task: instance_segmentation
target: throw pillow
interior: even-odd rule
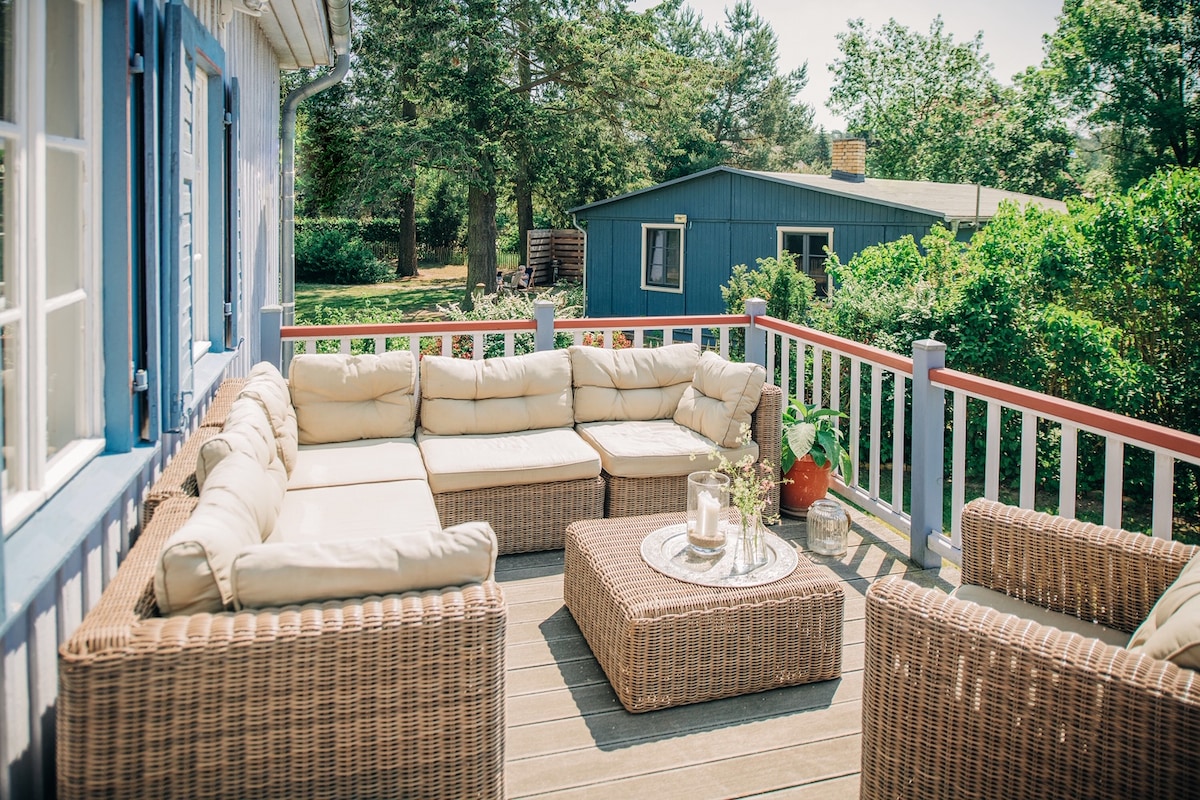
[[[1145,621],[1134,633],[1129,643],[1129,650],[1172,662],[1181,667],[1200,671],[1200,555],[1193,557],[1156,603]]]
[[[291,398],[297,417],[299,443],[306,445],[353,441],[363,439],[413,437],[416,411],[414,359],[410,351],[394,351],[381,354],[352,355],[344,354],[308,354],[295,356],[289,368],[289,382]]]
[[[765,370],[761,365],[730,362],[711,352],[705,352],[700,359],[691,385],[685,389],[673,418],[675,422],[699,433],[723,447],[738,446],[742,427],[750,424],[753,411],[757,408],[766,378]]]

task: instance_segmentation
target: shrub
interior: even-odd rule
[[[315,229],[297,229],[295,244],[296,280],[302,282],[340,284],[366,284],[383,282],[395,277],[385,264],[378,259],[360,238],[348,236],[342,229],[330,227],[319,227]]]

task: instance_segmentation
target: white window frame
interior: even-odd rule
[[[81,126],[79,139],[50,135],[45,129],[46,77],[44,67],[47,50],[45,3],[40,0],[16,0],[15,27],[16,68],[14,122],[0,122],[0,136],[6,137],[6,182],[12,180],[13,203],[4,219],[6,296],[16,302],[0,310],[0,328],[11,323],[20,326],[11,391],[16,391],[20,410],[16,431],[5,430],[4,442],[16,442],[15,464],[6,460],[0,483],[3,531],[7,536],[104,448],[101,368],[100,227],[101,9],[98,0],[77,0],[80,7]],[[46,319],[52,311],[77,303],[82,305],[84,352],[80,406],[75,411],[83,436],[71,441],[50,457],[47,433],[49,411],[47,403],[49,360]],[[53,202],[48,196],[46,167],[50,150],[76,153],[82,161],[80,256],[82,260],[80,288],[55,298],[46,298],[47,238],[53,231]],[[11,471],[15,487],[8,488]]]
[[[834,229],[830,227],[777,226],[777,258],[781,258],[785,250],[784,246],[785,236],[789,234],[809,234],[826,235],[828,239],[828,249],[830,253],[834,253]],[[802,254],[792,254],[801,260],[797,265],[798,269],[807,276],[811,276],[807,263]],[[831,284],[827,277],[826,282],[826,292],[831,291]]]
[[[670,223],[642,223],[641,232],[640,284],[642,290],[682,294],[684,289],[686,254],[686,224]],[[679,231],[679,286],[675,287],[652,284],[647,281],[648,267],[647,231],[661,229]]]

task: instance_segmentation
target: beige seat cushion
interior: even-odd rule
[[[469,522],[449,528],[370,538],[301,543],[262,544],[245,548],[234,561],[232,579],[236,608],[260,608],[318,601],[434,589],[480,582],[493,578],[498,547],[495,533],[487,522]]]
[[[968,584],[959,587],[951,594],[956,598],[990,608],[1001,613],[1014,615],[1024,620],[1082,636],[1098,639],[1106,644],[1124,647],[1128,639],[1128,633],[1096,623],[1081,620],[1071,615],[1046,609],[1026,603],[1003,593],[982,587]]]
[[[299,445],[317,444],[379,438],[411,437],[415,429],[416,406],[414,358],[408,350],[377,354],[356,355],[342,354],[307,354],[295,356],[289,367],[290,396],[297,416]]]
[[[662,347],[613,350],[584,346],[569,347],[575,392],[574,401],[575,422],[665,419],[672,417],[686,388],[691,384],[700,356],[700,348],[695,344],[675,344]]]
[[[334,541],[351,538],[367,538],[442,528],[428,483],[416,480],[383,482],[288,490],[275,529],[267,543]]]
[[[237,451],[249,454],[265,468],[278,455],[270,421],[261,405],[254,399],[247,397],[235,401],[230,408],[221,432],[205,441],[198,452],[195,474],[198,487],[202,490],[209,472],[229,453]]]
[[[435,493],[593,478],[599,476],[601,467],[600,458],[571,428],[502,434],[440,437],[418,432],[417,439],[429,477],[429,485]]]
[[[766,377],[765,370],[761,365],[730,362],[711,352],[706,352],[700,358],[692,384],[684,390],[674,417],[674,421],[704,435],[723,447],[733,447],[737,445],[744,426],[750,426],[752,414],[758,405]]]
[[[567,427],[573,423],[571,373],[570,359],[565,349],[518,356],[473,361],[439,356],[425,356],[421,362],[421,428],[432,435],[487,434]]]
[[[1200,556],[1194,556],[1177,578],[1158,600],[1145,621],[1134,633],[1128,644],[1130,650],[1173,662],[1178,666],[1200,671]]]
[[[616,477],[664,477],[685,475],[694,471],[713,467],[717,463],[708,456],[716,447],[714,442],[688,428],[669,420],[581,423],[576,429],[581,437],[598,452],[605,472]],[[748,453],[758,460],[758,445],[751,441],[748,445],[720,449],[732,464]]]
[[[235,556],[246,546],[262,543],[277,525],[286,478],[282,462],[274,459],[266,469],[247,453],[231,452],[210,471],[196,508],[188,520],[168,538],[158,561],[154,585],[157,604],[162,614],[217,613],[233,602],[230,572]]]
[[[260,362],[251,369],[247,382],[238,397],[250,397],[261,404],[269,419],[274,433],[278,456],[283,462],[289,475],[294,468],[298,444],[298,432],[296,414],[291,402],[287,383],[276,367],[266,362]]]
[[[300,445],[296,465],[288,481],[289,490],[330,486],[406,480],[425,480],[427,476],[416,441],[410,438],[364,440],[316,445]]]

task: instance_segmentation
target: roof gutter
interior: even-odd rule
[[[290,92],[283,102],[281,126],[282,195],[281,224],[281,289],[282,325],[294,325],[295,317],[295,150],[297,109],[301,102],[342,81],[348,73],[350,65],[350,31],[351,27],[350,0],[327,0],[331,41],[336,58],[333,71]],[[291,351],[285,349],[284,364],[290,363]]]

